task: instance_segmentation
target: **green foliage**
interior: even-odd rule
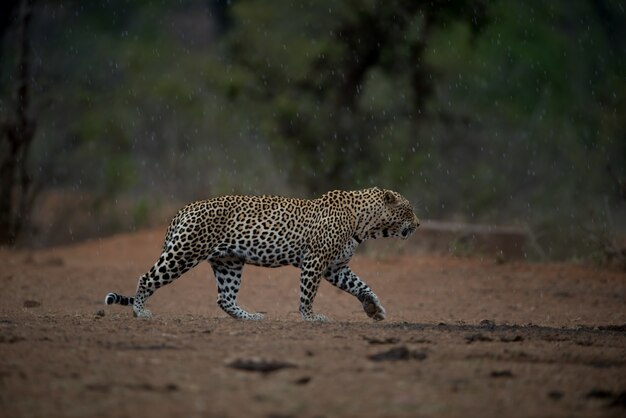
[[[625,11],[614,1],[490,2],[463,0],[436,2],[356,0],[341,2],[327,0],[301,2],[248,0],[207,2],[195,0],[178,4],[115,0],[106,4],[40,2],[33,43],[38,52],[35,89],[38,136],[34,144],[33,166],[46,186],[83,190],[107,200],[125,196],[136,200],[133,216],[141,225],[150,215],[148,200],[188,200],[223,193],[257,193],[315,195],[328,189],[379,186],[396,188],[416,202],[422,217],[531,225],[544,252],[555,257],[583,254],[589,247],[576,232],[577,225],[602,222],[601,202],[607,197],[618,229],[626,224],[620,192],[626,173],[626,102]],[[11,80],[4,69],[13,54],[3,51],[8,60],[1,64],[0,94],[6,95]],[[2,44],[11,46],[11,32]]]
[[[253,105],[264,134],[284,152],[292,157],[292,163],[288,168],[295,187],[302,187],[315,194],[330,188],[375,184],[382,180],[406,183],[406,170],[397,166],[404,162],[404,152],[417,146],[416,139],[421,109],[416,107],[430,98],[430,82],[425,79],[425,64],[412,68],[411,62],[422,60],[422,49],[432,25],[455,20],[471,20],[474,16],[456,12],[472,5],[469,1],[451,2],[446,8],[439,5],[404,2],[359,1],[342,3],[323,1],[311,3],[304,7],[287,1],[280,2],[280,7],[268,8],[260,1],[237,2],[233,10],[236,24],[228,38],[233,66],[244,70],[251,79],[245,84],[254,88],[237,90],[243,97]]]

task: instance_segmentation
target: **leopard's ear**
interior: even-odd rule
[[[398,199],[395,193],[389,190],[385,190],[384,193],[383,199],[386,205],[394,206],[399,203]]]

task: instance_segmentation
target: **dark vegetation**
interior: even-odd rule
[[[414,201],[422,218],[521,225],[531,230],[541,254],[551,258],[592,257],[600,261],[623,256],[618,237],[626,224],[626,12],[621,2],[609,0],[526,2],[454,0],[442,2],[400,1],[185,1],[128,1],[91,2],[36,0],[30,21],[20,17],[20,1],[2,2],[0,14],[0,65],[1,159],[0,239],[12,244],[20,231],[23,244],[40,245],[165,222],[181,202],[226,193],[262,193],[313,196],[332,188],[352,189],[376,185],[397,189]],[[20,228],[35,203],[31,227]]]
[[[0,137],[3,141],[2,146],[3,153],[0,157],[0,243],[13,244],[27,221],[35,195],[32,189],[32,180],[28,170],[28,159],[29,151],[34,135],[34,125],[29,113],[30,107],[29,82],[30,56],[30,42],[29,28],[32,15],[32,1],[24,1],[18,17],[18,24],[17,45],[15,89],[11,109],[3,109],[3,118],[0,122]]]

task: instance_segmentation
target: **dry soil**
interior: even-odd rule
[[[151,320],[134,319],[130,307],[103,306],[104,295],[110,290],[133,295],[138,277],[156,260],[165,229],[160,229],[35,252],[0,250],[0,417],[110,416],[131,417],[399,417],[512,416],[561,417],[626,416],[626,273],[571,264],[497,263],[490,259],[416,255],[356,256],[351,267],[375,290],[387,310],[387,320],[376,323],[367,318],[356,299],[322,282],[314,307],[331,318],[329,323],[304,323],[297,312],[298,270],[288,267],[279,269],[245,268],[240,303],[246,310],[265,312],[264,322],[240,322],[227,317],[215,304],[216,288],[208,265],[200,266],[158,292],[147,302],[154,315]]]

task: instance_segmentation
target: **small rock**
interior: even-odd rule
[[[465,338],[468,344],[475,342],[488,342],[493,341],[493,339],[482,334],[478,333],[479,334],[475,334],[467,335]]]
[[[241,370],[265,373],[263,374],[274,372],[286,368],[296,368],[296,365],[288,362],[267,360],[255,358],[249,359],[237,359],[227,363],[227,366],[237,369]]]
[[[26,308],[34,308],[39,307],[41,306],[41,302],[40,302],[33,300],[25,300],[23,306]]]
[[[105,311],[102,309],[100,309],[95,312],[95,317],[97,318],[104,317],[105,315]]]
[[[371,337],[363,336],[364,341],[365,340],[370,344],[376,344],[380,345],[387,344],[397,344],[400,340],[397,338],[393,337],[389,337],[384,339],[380,339],[373,337]]]
[[[180,390],[177,384],[173,383],[169,383],[164,386],[164,391],[169,392]]]
[[[369,359],[373,361],[387,361],[410,360],[417,360],[421,361],[426,359],[428,355],[424,352],[420,351],[411,350],[404,346],[398,346],[386,351],[368,356]]]
[[[500,371],[492,371],[490,374],[491,377],[496,378],[510,378],[514,376],[512,372],[509,370],[502,370]]]
[[[548,392],[548,397],[551,399],[556,401],[561,399],[564,397],[564,393],[560,391],[556,390],[555,390]]]
[[[294,383],[298,385],[305,385],[309,383],[312,379],[310,376],[303,376],[295,381]]]
[[[626,390],[619,393],[615,393],[611,391],[602,389],[595,388],[588,392],[586,396],[587,399],[597,399],[606,400],[610,401],[605,405],[608,407],[617,407],[626,408]]]
[[[524,340],[523,336],[517,335],[512,337],[506,336],[500,337],[500,341],[503,342],[507,343],[514,342],[520,342]]]

